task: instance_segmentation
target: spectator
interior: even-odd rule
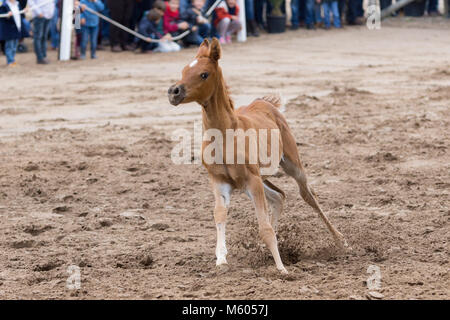
[[[438,16],[438,0],[428,0],[428,2],[427,11],[429,16]]]
[[[186,39],[187,44],[192,44],[199,45],[202,43],[204,38],[209,38],[211,31],[211,26],[207,18],[204,17],[202,10],[205,4],[205,0],[192,0],[193,4],[189,6],[181,16],[182,20],[186,21],[189,25],[192,31],[185,39]]]
[[[337,0],[317,0],[318,3],[322,2],[322,6],[324,14],[324,25],[325,29],[330,29],[330,12],[333,16],[333,23],[335,28],[341,28],[340,18]]]
[[[141,45],[142,52],[145,53],[149,51],[160,52],[173,52],[178,51],[181,49],[179,45],[171,40],[171,36],[169,33],[165,35],[159,30],[159,26],[163,16],[159,9],[154,8],[149,11],[147,15],[142,18],[139,24],[139,32],[144,36],[148,37],[148,40],[153,39],[160,39],[165,40],[158,43],[152,42],[142,42]]]
[[[322,1],[318,1],[316,0],[314,6],[315,19],[315,23],[316,27],[322,27],[323,25],[323,21],[321,13],[321,6],[320,2]]]
[[[255,18],[254,0],[245,0],[245,9],[246,19],[247,33],[250,37],[251,36],[259,37],[259,32],[257,24]]]
[[[55,2],[48,2],[45,0],[30,0],[29,4],[32,8],[31,13],[33,20],[33,36],[34,48],[37,59],[37,64],[48,64],[49,62],[47,58],[47,41],[49,32],[50,22],[54,14],[55,8]],[[47,2],[46,4],[42,3]]]
[[[218,31],[220,43],[223,44],[231,43],[231,38],[232,34],[237,33],[242,27],[238,17],[239,13],[239,8],[235,0],[226,0],[219,4],[215,10],[216,16],[214,23]]]
[[[346,19],[348,24],[351,25],[362,25],[363,23],[362,19],[361,18],[363,14],[362,4],[362,0],[348,0],[347,5],[347,14]]]
[[[58,27],[59,18],[60,14],[59,13],[60,4],[60,0],[55,0],[55,11],[50,23],[50,32],[51,46],[52,50],[56,50],[59,46],[59,42],[60,38]]]
[[[135,0],[108,0],[107,3],[110,13],[111,18],[119,23],[128,27],[130,23],[133,11]],[[128,33],[116,27],[111,25],[110,28],[110,43],[112,52],[120,52],[123,50],[133,50],[134,48],[129,42]]]
[[[81,17],[81,42],[80,46],[81,52],[80,59],[86,59],[86,52],[88,41],[90,41],[91,53],[91,59],[97,59],[96,51],[98,39],[99,23],[99,17],[84,9],[87,7],[98,12],[102,11],[104,8],[103,2],[100,0],[81,0],[80,3],[82,12]]]
[[[292,14],[291,21],[292,29],[298,29],[300,25],[301,15],[301,9],[304,4],[305,10],[305,23],[307,29],[315,29],[314,22],[315,18],[315,14],[314,5],[315,0],[291,0],[291,8]]]
[[[141,20],[144,16],[152,7],[154,0],[135,0],[132,16],[131,15],[130,29],[134,30],[138,27]],[[133,42],[135,39],[133,35],[129,35],[129,42]]]
[[[0,7],[0,14],[8,14],[9,18],[0,18],[0,40],[6,41],[4,45],[7,64],[10,68],[16,66],[15,57],[19,41],[23,37],[27,36],[25,27],[20,12],[21,9],[17,0],[6,0]]]
[[[179,0],[170,0],[166,3],[166,7],[163,18],[164,33],[166,34],[169,33],[174,36],[175,36],[188,29],[190,25],[186,22],[181,20],[179,14]]]

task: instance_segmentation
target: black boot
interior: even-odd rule
[[[247,19],[246,23],[247,35],[248,37],[253,36],[254,36],[253,24],[252,26],[251,21],[248,21]]]
[[[255,20],[251,20],[253,21],[250,21],[250,23],[252,26],[253,32],[253,36],[258,37],[260,36],[257,24]]]

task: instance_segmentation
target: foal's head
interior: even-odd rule
[[[210,44],[206,38],[202,43],[194,60],[182,70],[182,79],[170,87],[168,91],[169,102],[173,105],[177,105],[194,101],[202,105],[206,105],[207,101],[211,98],[217,86],[218,81],[222,81],[221,76],[221,72],[218,64],[221,54],[220,42],[215,37]]]

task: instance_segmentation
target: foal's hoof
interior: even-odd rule
[[[216,271],[218,275],[226,273],[230,270],[230,268],[227,263],[222,264],[216,265]]]
[[[340,250],[344,252],[351,252],[352,250],[352,249],[347,242],[345,238],[342,237],[338,242],[339,243],[337,243]]]
[[[277,269],[281,272],[280,273],[284,275],[288,275],[289,273],[286,268],[283,267],[282,269]]]

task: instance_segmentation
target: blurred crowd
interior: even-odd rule
[[[74,6],[80,8],[79,27],[74,30],[72,59],[86,59],[88,46],[90,58],[97,59],[97,51],[110,48],[112,52],[133,51],[138,50],[143,53],[154,52],[167,52],[178,51],[183,47],[197,46],[206,38],[217,36],[223,45],[231,43],[234,35],[242,29],[242,22],[239,17],[239,7],[236,0],[222,0],[208,17],[207,11],[217,0],[81,0],[74,2]],[[50,43],[50,50],[55,50],[59,47],[62,0],[0,0],[0,29],[0,39],[1,51],[5,54],[7,65],[11,67],[16,66],[16,53],[29,50],[22,40],[28,37],[33,37],[33,47],[37,64],[48,64],[47,47]],[[290,28],[294,30],[304,28],[311,30],[318,28],[340,28],[344,23],[348,25],[364,24],[363,0],[290,0],[291,15]],[[248,36],[258,37],[260,33],[267,31],[267,15],[271,13],[273,0],[245,0],[245,16]],[[144,39],[139,39],[127,32],[110,24],[91,12],[92,9],[141,34]],[[426,0],[426,10],[429,16],[437,15],[438,0]],[[392,0],[380,0],[381,9],[391,6]],[[188,35],[179,40],[174,41],[178,35],[182,34],[187,30],[191,30]],[[280,7],[283,14],[286,7],[283,3]]]

